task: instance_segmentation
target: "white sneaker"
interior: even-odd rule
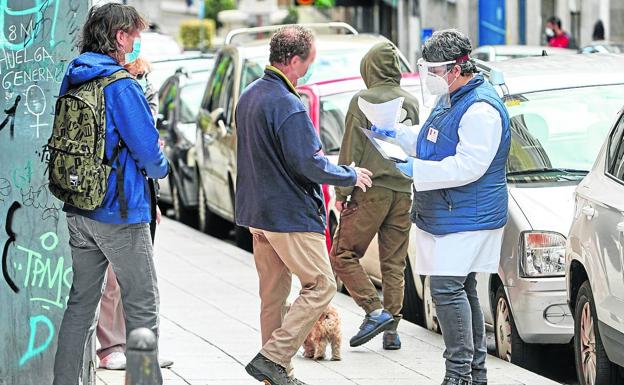
[[[126,357],[123,352],[115,351],[106,356],[100,360],[98,367],[111,370],[126,370]],[[168,368],[172,366],[174,362],[172,360],[164,358],[159,358],[159,366],[162,368]]]
[[[115,351],[101,359],[99,364],[99,368],[102,368],[112,370],[124,370],[126,367],[126,357],[123,352]]]

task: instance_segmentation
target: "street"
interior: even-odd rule
[[[223,241],[218,240],[165,217],[156,235],[155,254],[161,299],[161,326],[160,355],[176,361],[172,368],[163,371],[166,385],[207,384],[249,385],[257,383],[244,372],[244,366],[257,352],[260,346],[259,317],[259,299],[257,293],[257,276],[251,254]],[[403,345],[402,350],[389,352],[381,349],[381,335],[359,348],[349,348],[347,340],[360,324],[362,315],[349,296],[338,293],[333,301],[341,316],[343,337],[342,361],[312,361],[299,354],[294,358],[295,373],[301,380],[311,384],[414,385],[438,385],[444,373],[444,362],[442,356],[443,342],[441,336],[407,322],[402,322],[399,327]],[[557,383],[489,355],[488,360],[490,385],[548,385]],[[99,369],[98,384],[123,385],[124,371],[109,371]]]

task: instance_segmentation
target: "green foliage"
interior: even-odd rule
[[[290,6],[288,10],[288,15],[283,19],[282,24],[297,24],[298,22],[299,16],[297,8],[293,6]]]
[[[335,0],[316,0],[315,2],[315,6],[318,8],[330,8],[334,7],[335,2],[333,1]]]
[[[216,25],[214,20],[205,20],[192,19],[183,21],[180,25],[180,40],[185,49],[198,49],[202,48],[206,49],[211,47],[213,37],[215,36],[216,30]],[[203,47],[201,45],[203,39]]]
[[[208,19],[214,20],[216,24],[220,27],[220,24],[217,19],[217,16],[220,11],[227,10],[236,9],[236,0],[204,0],[205,8],[205,18]]]

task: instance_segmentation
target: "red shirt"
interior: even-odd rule
[[[557,35],[549,40],[549,43],[548,43],[550,47],[569,48],[569,38],[567,34],[566,33],[562,33],[559,35]]]

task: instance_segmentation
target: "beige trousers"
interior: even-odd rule
[[[101,299],[99,317],[96,332],[97,338],[100,344],[100,348],[97,352],[98,357],[102,359],[114,351],[125,352],[126,338],[126,332],[124,314],[119,285],[117,281],[116,276],[110,264],[107,270],[105,288]]]
[[[336,291],[336,285],[329,259],[323,234],[310,232],[278,233],[252,228],[254,255],[255,262],[259,277],[259,291],[261,302],[261,315],[262,355],[286,368],[290,368],[291,360],[301,346],[315,322],[332,299]],[[299,294],[288,310],[287,299],[291,289],[292,273],[299,278],[302,288]]]

